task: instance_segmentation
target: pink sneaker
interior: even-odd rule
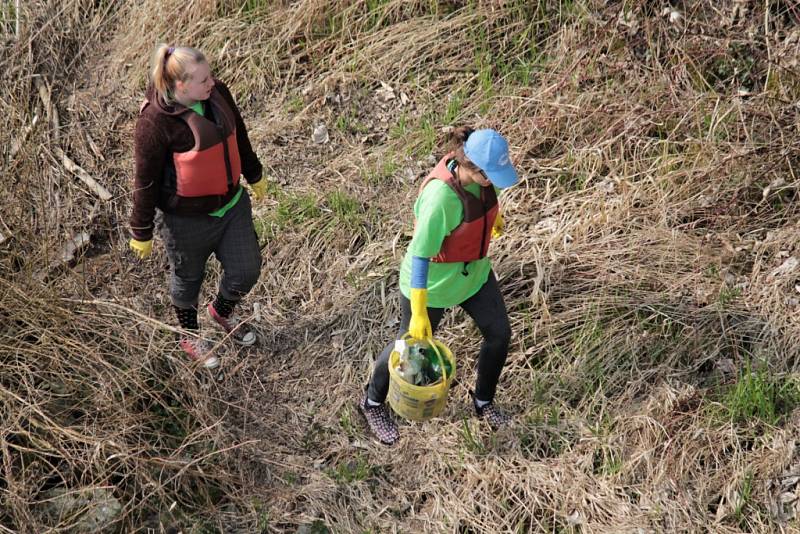
[[[184,337],[180,339],[179,344],[192,361],[198,362],[202,362],[203,366],[209,369],[219,367],[219,359],[211,353],[212,347],[210,343],[204,339]]]
[[[252,327],[243,321],[234,314],[227,318],[221,316],[214,308],[213,303],[209,303],[207,307],[207,312],[217,325],[223,329],[237,344],[244,346],[251,346],[256,342],[257,338],[256,334]]]

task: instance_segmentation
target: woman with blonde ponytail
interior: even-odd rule
[[[213,323],[239,345],[253,345],[256,341],[256,332],[233,313],[235,306],[257,282],[261,265],[261,256],[253,223],[249,194],[240,181],[243,176],[257,200],[265,194],[267,181],[262,178],[262,165],[253,150],[239,110],[227,86],[213,77],[205,55],[197,49],[160,44],[154,52],[150,83],[141,106],[135,132],[135,168],[130,247],[139,258],[146,258],[152,251],[156,209],[163,214],[161,231],[171,268],[170,295],[179,322],[185,333],[178,342],[189,358],[210,368],[219,365],[219,359],[211,352],[212,345],[199,334],[197,310],[206,264],[212,252],[222,265],[223,273],[215,300],[205,307]]]
[[[490,129],[476,130],[462,126],[452,132],[450,149],[422,183],[414,207],[415,225],[414,234],[400,269],[401,317],[397,340],[401,339],[407,334],[416,341],[431,338],[448,307],[460,306],[474,320],[484,339],[477,360],[477,376],[474,392],[470,392],[475,413],[495,428],[508,424],[511,419],[494,404],[495,391],[507,356],[511,333],[507,311],[487,254],[491,237],[500,235],[503,224],[496,191],[514,185],[519,178],[509,159],[508,142],[497,132]],[[399,431],[385,404],[389,388],[389,357],[395,345],[394,341],[386,346],[377,361],[367,390],[358,405],[370,429],[383,444],[391,444],[399,440]]]

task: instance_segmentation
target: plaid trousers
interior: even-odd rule
[[[258,241],[252,219],[251,202],[247,191],[243,190],[240,200],[221,218],[208,215],[178,215],[165,213],[163,217],[162,234],[171,268],[170,294],[173,305],[183,308],[197,307],[207,261],[212,253],[222,265],[223,271],[219,292],[226,300],[237,301],[249,292],[259,278],[262,261]]]

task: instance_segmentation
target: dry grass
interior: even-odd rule
[[[79,531],[86,528],[80,507],[58,514],[52,511],[59,492],[113,496],[122,508],[110,528],[120,531],[287,532],[311,524],[338,532],[795,532],[798,465],[800,286],[798,208],[800,11],[793,2],[679,1],[675,21],[654,2],[388,1],[108,2],[23,2],[21,36],[14,40],[9,19],[0,20],[0,146],[4,147],[0,236],[0,531]],[[197,45],[206,51],[217,74],[232,84],[256,147],[272,176],[272,196],[255,210],[266,262],[261,280],[244,307],[265,335],[258,347],[236,353],[223,344],[223,373],[215,376],[186,365],[175,348],[166,289],[166,260],[159,241],[153,258],[140,265],[125,254],[133,129],[150,49],[159,40]],[[497,399],[515,415],[517,426],[496,434],[469,416],[467,400],[478,342],[476,329],[461,311],[446,316],[440,336],[457,354],[460,376],[443,417],[426,424],[402,424],[402,443],[389,450],[371,442],[354,406],[374,358],[396,329],[396,271],[411,231],[410,211],[417,185],[444,141],[446,126],[467,123],[500,128],[509,139],[524,182],[505,196],[507,235],[493,245],[494,262],[511,316],[514,338]],[[59,149],[114,195],[105,202],[64,166]],[[83,233],[91,240],[65,262],[63,246]],[[332,141],[312,144],[311,130],[325,122]],[[212,266],[204,297],[209,297],[220,272]]]

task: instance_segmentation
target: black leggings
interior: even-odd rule
[[[511,333],[507,311],[494,274],[490,272],[488,280],[476,294],[460,304],[461,308],[465,310],[475,322],[484,338],[478,357],[478,369],[475,390],[475,397],[480,400],[493,401],[499,378],[507,356]],[[394,341],[386,346],[377,361],[368,389],[368,398],[375,402],[384,402],[388,393],[389,381],[388,361],[394,346]],[[401,294],[401,307],[402,311],[400,328],[398,338],[407,333],[411,315],[410,300]],[[446,308],[432,308],[427,309],[433,332],[435,332]]]

